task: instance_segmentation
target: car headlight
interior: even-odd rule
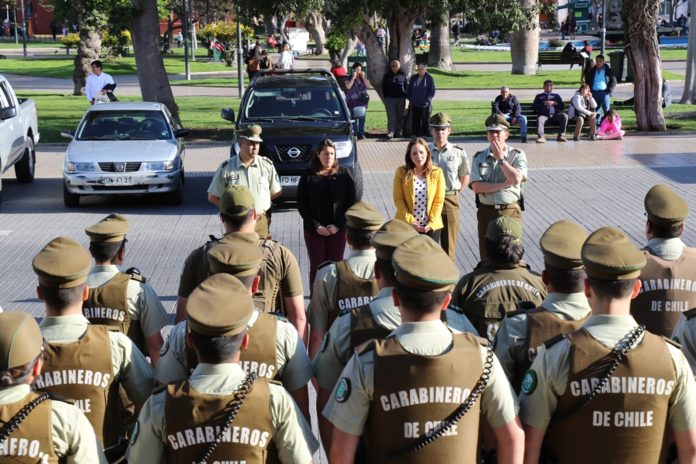
[[[94,172],[98,171],[96,163],[84,162],[74,162],[66,161],[65,166],[65,170],[72,173],[77,172]]]
[[[334,142],[336,149],[336,156],[338,159],[342,158],[346,158],[350,156],[353,148],[353,143],[349,140],[346,141]]]
[[[176,160],[167,160],[169,161],[155,162],[145,162],[141,164],[141,171],[171,171],[175,169],[176,165]]]

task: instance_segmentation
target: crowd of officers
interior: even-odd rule
[[[310,462],[320,446],[310,426],[309,382],[316,388],[319,435],[331,463],[499,462],[504,463],[695,462],[696,447],[696,252],[680,241],[689,207],[669,186],[656,185],[645,194],[647,245],[641,250],[620,230],[607,226],[591,232],[566,219],[553,223],[539,239],[545,268],[536,274],[525,262],[519,197],[526,172],[524,153],[506,145],[507,125],[495,117],[487,122],[490,147],[474,156],[470,183],[480,202],[478,218],[482,258],[475,270],[461,277],[447,250],[399,219],[388,220],[370,203],[358,202],[345,213],[350,254],[344,260],[319,269],[306,314],[298,261],[286,247],[255,232],[260,219],[258,198],[243,184],[212,191],[226,234],[191,252],[184,265],[178,294],[177,323],[165,341],[160,334],[168,318],[156,294],[136,268],[125,269],[128,226],[127,218],[114,213],[87,228],[89,251],[71,238],[59,237],[46,244],[32,261],[45,314],[40,324],[22,312],[4,312],[0,317],[0,461],[97,463],[126,458],[131,463]],[[440,154],[462,149],[441,145]]]

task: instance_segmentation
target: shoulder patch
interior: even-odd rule
[[[680,350],[682,349],[682,345],[676,341],[664,336],[662,336],[663,340],[667,343],[675,347]]]
[[[544,346],[548,349],[549,348],[558,342],[566,338],[566,334],[559,334],[544,342]]]
[[[164,342],[161,347],[159,352],[159,356],[162,357],[166,354],[169,348],[170,343],[169,342],[169,336]]]
[[[348,400],[350,396],[351,390],[351,383],[349,379],[345,377],[342,377],[337,385],[336,389],[335,398],[337,402],[342,403]]]
[[[533,369],[528,369],[525,373],[521,385],[521,391],[525,394],[530,394],[536,389],[538,382],[538,378],[536,373]]]

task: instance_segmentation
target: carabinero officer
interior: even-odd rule
[[[30,315],[20,312],[0,313],[0,425],[0,453],[3,461],[34,463],[39,462],[65,462],[70,464],[107,462],[98,443],[93,429],[83,412],[68,401],[59,400],[46,393],[31,391],[31,385],[40,374],[43,366],[43,339],[38,325]]]
[[[402,324],[385,339],[369,342],[358,349],[345,368],[323,413],[335,425],[330,452],[330,463],[353,463],[359,439],[363,437],[368,462],[384,463],[449,462],[477,462],[480,415],[484,416],[493,428],[498,441],[498,455],[501,462],[521,462],[523,434],[516,413],[516,397],[488,343],[470,334],[453,334],[439,318],[450,297],[450,290],[459,275],[456,266],[436,243],[426,236],[419,235],[403,243],[393,252],[392,263],[396,277],[396,286],[392,296],[401,314]]]
[[[66,237],[58,237],[49,242],[33,259],[33,268],[38,277],[37,297],[45,304],[46,316],[39,325],[45,341],[44,366],[34,385],[34,389],[70,398],[85,413],[107,455],[118,454],[124,433],[120,418],[121,401],[118,395],[118,386],[122,385],[127,395],[135,404],[137,411],[151,392],[154,382],[152,368],[143,355],[126,335],[102,325],[93,325],[82,315],[82,305],[90,293],[86,282],[91,262],[90,254],[76,242]]]
[[[235,277],[222,273],[209,277],[191,293],[187,310],[187,343],[193,346],[200,361],[189,379],[171,383],[154,392],[144,405],[139,418],[137,433],[133,434],[127,456],[129,462],[139,463],[154,462],[274,462],[275,456],[283,463],[310,463],[318,445],[308,425],[286,391],[281,387],[253,374],[246,374],[240,364],[240,351],[246,349],[250,342],[247,326],[256,311],[248,289]]]
[[[131,268],[122,273],[119,268],[124,262],[129,224],[126,218],[119,214],[112,214],[84,230],[90,238],[90,253],[96,262],[87,278],[87,284],[90,290],[88,299],[83,303],[83,314],[93,324],[107,325],[115,327],[131,339],[143,354],[149,355],[154,366],[156,365],[163,340],[160,330],[167,324],[168,316],[157,294],[137,269]]]
[[[271,210],[271,201],[281,195],[281,187],[279,178],[273,163],[269,158],[259,155],[260,146],[263,141],[260,136],[262,131],[260,126],[253,124],[248,127],[237,132],[237,137],[239,145],[239,154],[224,161],[214,174],[213,179],[208,189],[208,201],[219,207],[221,197],[225,189],[232,185],[244,185],[252,192],[257,219],[255,231],[263,238],[270,238]]]
[[[378,288],[374,273],[375,251],[370,242],[372,237],[385,221],[384,216],[369,203],[360,200],[346,211],[347,242],[351,250],[347,258],[336,263],[328,262],[319,266],[315,280],[308,310],[308,318],[311,328],[308,347],[310,358],[313,359],[318,351],[326,332],[339,314],[346,313],[371,301],[378,292]]]
[[[681,239],[688,213],[688,205],[682,197],[667,186],[659,184],[652,187],[645,196],[644,204],[647,217],[645,231],[648,242],[644,250],[647,262],[639,278],[642,284],[640,293],[631,303],[631,313],[638,323],[644,324],[649,331],[656,334],[670,337],[676,324],[679,320],[682,312],[696,308],[696,249],[688,247]]]
[[[581,248],[588,234],[582,227],[570,221],[560,220],[551,225],[540,238],[540,247],[543,254],[545,268],[542,272],[541,277],[549,293],[537,309],[523,309],[508,313],[501,323],[495,338],[494,350],[515,390],[519,392],[522,376],[531,365],[539,348],[546,341],[561,333],[568,333],[579,329],[589,316],[591,311],[584,293],[585,272],[581,257]]]
[[[513,148],[506,144],[509,134],[509,124],[502,115],[492,115],[486,119],[488,147],[474,155],[469,186],[477,196],[477,213],[480,256],[482,260],[486,257],[485,236],[489,222],[501,216],[512,217],[522,224],[522,183],[527,180],[527,161],[526,154],[521,150]]]
[[[246,373],[254,372],[259,376],[280,381],[296,402],[305,417],[309,420],[308,393],[307,386],[312,374],[312,368],[304,345],[293,325],[285,318],[276,314],[264,313],[260,308],[256,308],[248,324],[249,342],[247,349],[241,352],[240,363]],[[241,239],[215,243],[209,250],[207,260],[210,266],[210,274],[226,273],[239,279],[249,289],[250,295],[255,292],[259,282],[258,272],[262,261],[263,254],[260,248]],[[161,361],[155,369],[156,380],[163,384],[188,377],[199,363],[194,349],[186,344],[186,339],[188,330],[186,321],[181,321],[173,329],[163,347]]]
[[[588,277],[585,287],[585,293],[592,309],[592,315],[580,330],[547,341],[522,379],[521,416],[526,431],[525,462],[538,462],[545,434],[550,458],[563,463],[619,462],[664,462],[667,446],[667,430],[673,431],[680,462],[692,462],[696,456],[696,384],[685,359],[678,347],[668,340],[648,332],[630,316],[630,302],[640,291],[639,275],[646,262],[645,257],[619,229],[603,227],[590,234],[583,245],[581,253]]]
[[[493,342],[500,323],[509,312],[513,312],[523,303],[539,306],[547,294],[547,289],[540,275],[531,271],[529,265],[523,261],[524,248],[521,243],[522,237],[521,224],[511,217],[501,216],[489,223],[485,239],[488,257],[480,262],[472,272],[462,277],[455,287],[450,308],[467,316],[476,328],[479,335]]]
[[[306,317],[301,272],[296,258],[289,249],[274,240],[261,238],[255,231],[258,217],[255,208],[255,201],[249,189],[242,185],[234,185],[225,189],[220,199],[220,219],[226,234],[220,239],[212,238],[209,242],[190,253],[185,262],[181,276],[178,291],[176,321],[185,320],[187,299],[191,292],[204,280],[209,276],[209,264],[207,260],[207,250],[216,243],[224,243],[229,240],[243,240],[259,247],[263,252],[263,261],[259,272],[260,278],[259,286],[254,295],[256,307],[266,312],[277,312],[287,316],[305,341]]]

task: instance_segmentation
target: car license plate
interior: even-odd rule
[[[114,186],[128,186],[133,185],[133,176],[116,176],[114,177],[105,177],[101,179],[101,183],[105,185]]]
[[[299,182],[300,176],[281,176],[280,180],[281,182],[281,186],[295,186],[299,184]]]

